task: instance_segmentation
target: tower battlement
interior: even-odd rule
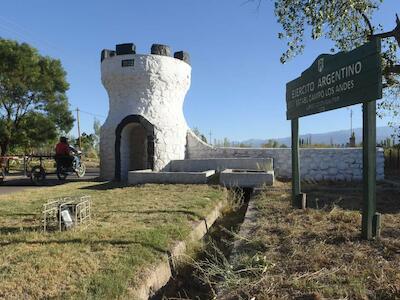
[[[116,44],[115,50],[103,49],[101,52],[101,62],[106,59],[122,55],[136,55],[136,45],[132,43],[125,43],[123,44]],[[149,56],[150,55],[159,55],[163,56],[172,57],[172,51],[168,45],[158,44],[152,44]],[[190,65],[190,57],[188,53],[184,51],[178,51],[174,53],[173,58],[183,61]]]

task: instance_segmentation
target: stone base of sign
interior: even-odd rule
[[[134,185],[141,184],[153,183],[162,184],[206,184],[211,176],[215,174],[215,170],[209,170],[202,172],[155,172],[149,169],[148,170],[132,171],[128,172],[128,184]]]
[[[274,182],[274,171],[245,170],[241,169],[227,169],[220,173],[220,184],[227,187],[233,187],[252,188],[264,186],[272,186]]]
[[[172,160],[164,170],[172,172],[202,172],[208,170],[215,170],[217,173],[226,169],[247,169],[256,170],[273,171],[273,159],[269,158],[210,158],[208,159],[196,159],[176,160]]]

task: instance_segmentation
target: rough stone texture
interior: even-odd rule
[[[138,171],[130,171],[128,174],[128,183],[133,185],[140,184],[154,183],[161,184],[206,184],[210,176],[215,174],[215,170],[210,170],[202,172],[154,172],[151,170],[142,170]]]
[[[269,171],[265,172],[261,171],[243,170],[237,170],[227,169],[220,173],[220,185],[228,187],[234,187],[251,188],[260,187],[265,185],[268,186],[272,186],[274,182],[274,171]]]
[[[116,45],[116,54],[118,55],[135,54],[136,54],[136,46],[132,43],[126,43],[124,44],[120,44]]]
[[[105,59],[111,57],[115,55],[115,51],[106,49],[103,49],[101,53],[101,62]]]
[[[188,127],[183,114],[183,102],[190,85],[191,75],[191,66],[182,61],[171,57],[156,55],[143,55],[131,54],[109,57],[105,58],[101,64],[101,70],[102,82],[109,95],[109,111],[108,116],[101,129],[100,150],[100,158],[101,178],[110,180],[114,179],[115,161],[115,131],[119,123],[128,115],[141,115],[154,126],[154,167],[156,171],[160,170],[171,160],[184,158]],[[121,67],[122,59],[135,59],[134,67],[126,68]]]
[[[302,179],[309,180],[335,180],[358,181],[362,180],[362,148],[304,148],[300,150],[300,170]],[[274,162],[274,169],[276,177],[291,178],[291,148],[218,148],[210,146],[199,139],[192,131],[188,131],[186,159],[191,159],[214,158],[235,158],[239,157],[256,158],[272,158]],[[384,162],[383,149],[377,148],[377,180],[384,180]]]
[[[174,58],[179,59],[186,62],[186,63],[190,64],[190,57],[188,53],[183,51],[179,51],[174,53]]]
[[[175,160],[171,161],[165,168],[164,171],[177,172],[200,172],[208,170],[216,170],[217,172],[222,171],[226,169],[249,169],[258,170],[273,171],[273,160],[269,158],[212,158],[210,159],[197,159]]]
[[[159,44],[153,44],[151,48],[151,54],[155,55],[170,56],[171,56],[171,51],[169,47],[170,46]]]

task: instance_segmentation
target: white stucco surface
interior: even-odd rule
[[[188,127],[183,114],[183,105],[185,96],[189,88],[191,80],[191,69],[190,65],[180,60],[171,57],[156,55],[146,55],[130,54],[128,55],[118,55],[104,59],[101,64],[101,75],[102,82],[107,91],[109,98],[109,112],[106,120],[101,129],[100,149],[101,163],[101,177],[105,179],[114,179],[115,161],[115,130],[122,120],[129,115],[141,115],[154,126],[154,170],[159,171],[171,160],[184,158],[185,154],[186,138]],[[126,149],[130,143],[121,143],[121,155],[127,156],[132,149]],[[122,60],[134,59],[134,67],[122,67]],[[120,165],[124,173],[128,171],[126,166]]]

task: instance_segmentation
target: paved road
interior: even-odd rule
[[[43,185],[37,186],[32,183],[29,178],[23,176],[19,176],[13,175],[6,177],[6,179],[0,186],[0,195],[9,194],[14,192],[18,192],[23,191],[27,189],[32,189],[45,188],[50,186],[54,186],[67,183],[67,182],[82,181],[92,180],[99,176],[99,169],[88,169],[85,176],[83,178],[79,178],[75,175],[69,176],[66,181],[59,181],[56,175],[50,175],[46,176],[46,179]]]

